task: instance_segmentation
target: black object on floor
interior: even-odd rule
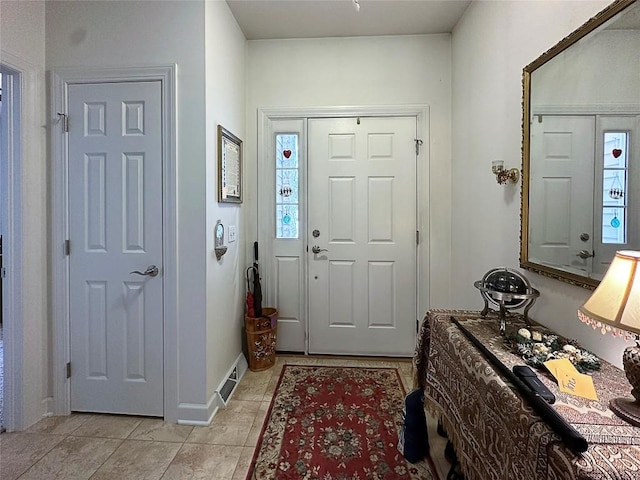
[[[424,407],[424,397],[422,389],[416,389],[408,394],[405,398],[405,407],[403,411],[403,425],[400,434],[398,447],[405,458],[411,463],[415,463],[421,460],[428,454],[429,450],[428,434],[426,418]]]
[[[451,463],[451,467],[448,473],[447,472],[446,480],[467,480],[461,470],[459,462],[452,443],[448,441],[445,448],[444,455],[446,460]]]
[[[449,463],[453,464],[457,461],[457,457],[454,450],[453,445],[450,440],[448,441],[445,447],[444,454],[445,458]]]

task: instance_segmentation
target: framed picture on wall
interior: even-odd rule
[[[218,125],[218,202],[223,203],[242,203],[242,141],[237,137],[220,125]]]

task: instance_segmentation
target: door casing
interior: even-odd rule
[[[70,413],[70,383],[66,376],[66,364],[70,361],[69,336],[69,258],[64,252],[65,241],[69,238],[68,199],[68,154],[67,135],[63,130],[64,123],[58,113],[68,113],[68,86],[74,84],[144,81],[161,81],[162,122],[162,176],[163,206],[162,210],[164,247],[163,254],[164,291],[163,296],[164,324],[164,419],[173,422],[178,421],[177,360],[177,268],[176,173],[176,65],[165,65],[152,67],[110,68],[67,68],[54,70],[51,75],[51,143],[53,164],[52,169],[52,240],[51,245],[52,263],[53,351],[53,414],[64,415]]]
[[[423,303],[428,310],[430,280],[429,269],[430,236],[429,227],[430,220],[429,157],[429,105],[398,105],[396,106],[374,106],[263,108],[258,108],[258,149],[257,153],[258,171],[257,182],[262,174],[261,169],[267,162],[267,152],[264,147],[269,144],[270,121],[280,119],[336,118],[357,117],[387,117],[412,116],[416,118],[418,137],[422,141],[417,158],[416,195],[417,206],[416,217],[419,240],[417,248],[417,271],[416,286],[417,290],[416,313],[416,330],[421,317],[420,311]],[[258,222],[258,241],[261,246],[270,243],[265,241],[272,233],[267,222]],[[272,294],[269,290],[269,268],[263,270],[263,298],[270,298]],[[268,192],[263,192],[258,183],[258,206],[268,198]],[[272,253],[268,251],[261,251],[260,257],[264,266]],[[305,353],[309,352],[308,317],[307,311]],[[308,282],[305,276],[304,290],[308,292]],[[261,212],[257,211],[258,218],[262,218]],[[305,304],[308,301],[305,294]]]
[[[24,421],[23,412],[23,335],[24,325],[22,304],[23,300],[22,287],[22,194],[24,150],[30,148],[22,129],[22,112],[25,108],[34,109],[35,97],[24,93],[25,86],[35,91],[37,68],[5,51],[1,51],[3,82],[9,88],[3,90],[6,117],[4,126],[6,138],[1,170],[3,184],[1,190],[3,197],[0,201],[0,213],[3,217],[4,234],[3,243],[3,264],[6,274],[3,285],[3,367],[3,426],[8,432],[22,430]]]

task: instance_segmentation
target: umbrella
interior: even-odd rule
[[[262,291],[260,281],[259,269],[258,264],[258,244],[257,240],[254,244],[254,263],[252,268],[253,270],[253,299],[254,303],[255,317],[262,317]]]
[[[247,288],[246,304],[247,306],[247,316],[255,319],[254,298],[252,291],[252,282],[250,278],[250,274],[253,270],[253,267],[249,267],[246,272]]]

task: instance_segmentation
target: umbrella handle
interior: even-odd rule
[[[249,272],[254,269],[253,265],[246,270],[247,292],[251,292],[251,281],[249,276]]]

